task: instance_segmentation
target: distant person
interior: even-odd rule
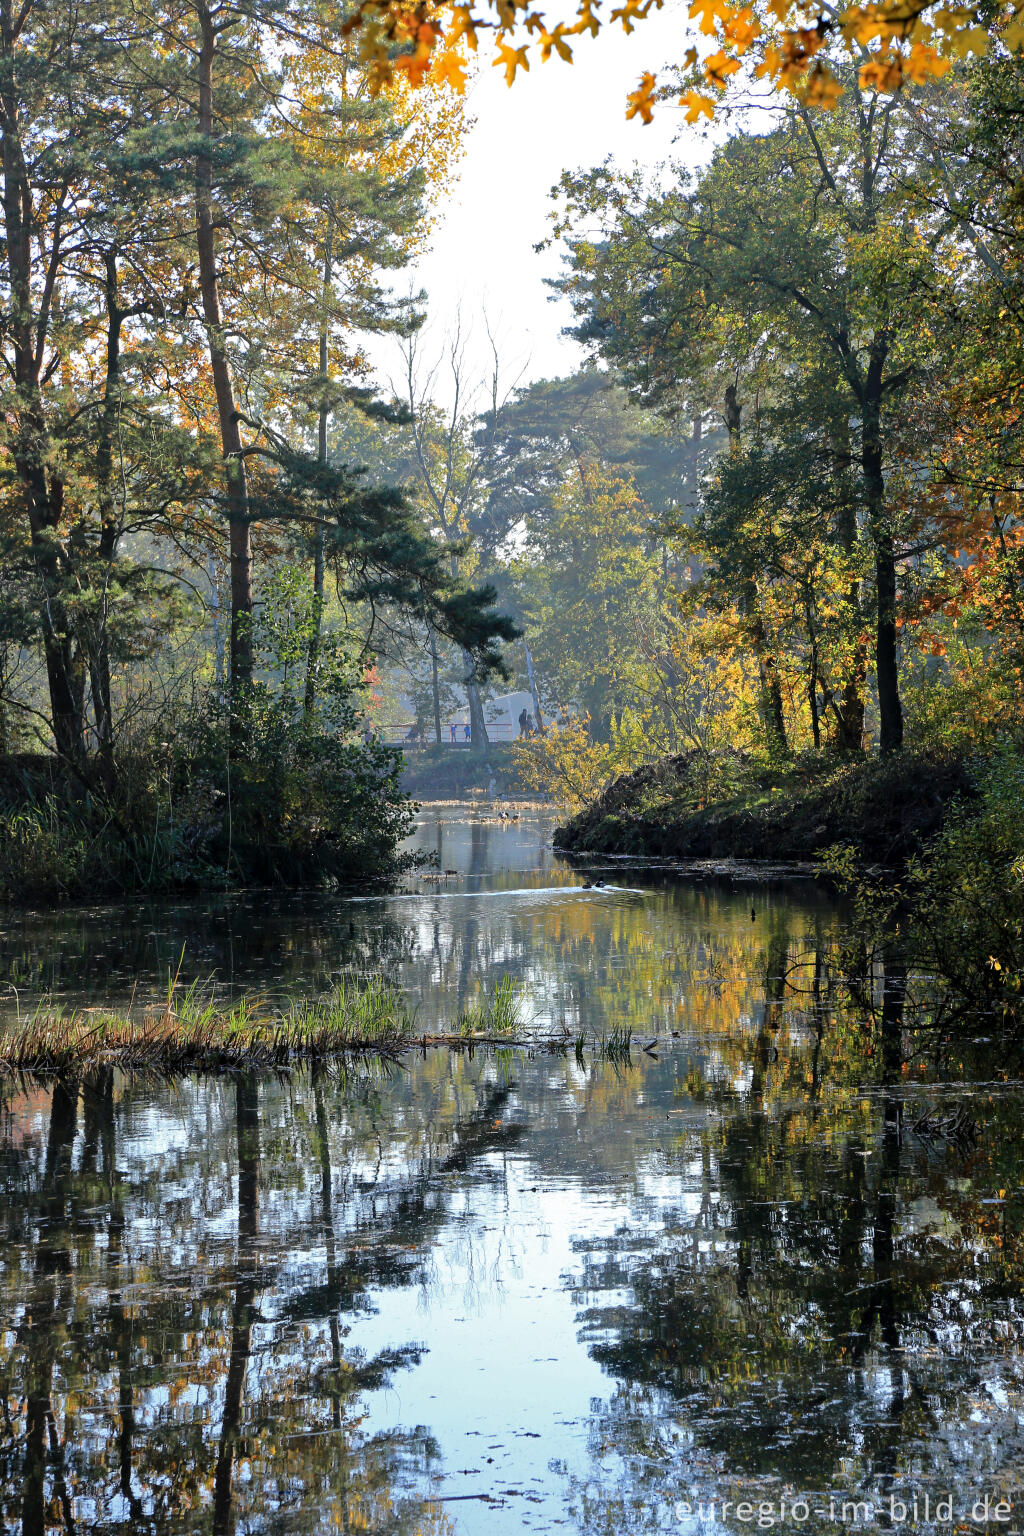
[[[450,726],[450,740],[453,745],[457,742],[457,725],[453,722]]]
[[[526,734],[532,737],[536,732],[536,725],[532,714],[527,713],[527,721]]]
[[[471,724],[467,723],[464,729],[464,739],[467,743],[471,741]]]
[[[519,729],[521,737],[527,737],[531,734],[530,727],[530,717],[525,707],[524,707],[518,718]]]

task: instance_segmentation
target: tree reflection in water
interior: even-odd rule
[[[734,921],[689,925],[667,951],[663,935],[612,909],[607,969],[569,968],[562,994],[599,1026],[652,1014],[680,1029],[676,1043],[627,1063],[554,1056],[415,1056],[396,1076],[315,1074],[149,1082],[104,1070],[74,1082],[0,1087],[0,1527],[36,1536],[46,1532],[314,1532],[337,1528],[386,1533],[518,1529],[523,1487],[481,1464],[494,1505],[441,1503],[466,1452],[459,1391],[478,1364],[461,1358],[447,1317],[469,1309],[491,1329],[487,1399],[501,1406],[508,1366],[543,1393],[516,1428],[540,1441],[531,1472],[546,1514],[589,1532],[632,1532],[672,1523],[678,1498],[777,1499],[785,1488],[881,1498],[913,1488],[999,1493],[1020,1480],[1022,1155],[1019,1098],[997,1086],[933,1089],[905,1056],[905,976],[894,952],[875,988],[876,1019],[838,1009],[821,912],[778,903],[751,926],[748,903]],[[563,1363],[536,1366],[504,1320],[503,1294],[555,1246],[563,1282],[528,1306],[567,1308]],[[544,1438],[572,1406],[560,1397],[583,1372],[561,1368],[574,1351],[608,1390],[577,1405],[579,1460],[560,1471]],[[912,1128],[922,1107],[969,1102],[980,1132],[973,1146],[923,1139]],[[565,912],[548,920],[543,942],[582,949],[596,941]],[[434,1354],[449,1394],[444,1410],[414,1385]],[[411,1418],[396,1427],[377,1413],[387,1384],[399,1384]],[[390,1299],[415,1291],[422,1310],[389,1311]],[[457,1248],[473,1289],[451,1274]]]
[[[575,1513],[587,1532],[649,1530],[654,1522],[686,1528],[716,1499],[719,1522],[740,1531],[736,1502],[769,1503],[763,1526],[779,1520],[780,1499],[807,1495],[810,1508],[803,1530],[840,1530],[842,1518],[820,1517],[830,1497],[865,1500],[883,1529],[890,1500],[950,1493],[962,1517],[980,1493],[1013,1501],[1021,1486],[1024,1403],[1020,1101],[1014,1093],[978,1096],[987,1123],[977,1148],[930,1146],[909,1134],[902,1031],[907,975],[898,951],[889,953],[881,982],[879,1018],[865,1051],[880,1064],[874,1082],[824,1108],[817,1103],[821,1024],[815,1028],[804,1094],[794,1092],[784,1067],[771,1085],[769,1034],[762,1025],[752,1033],[749,1093],[718,1096],[715,1119],[699,1138],[683,1138],[676,1151],[688,1195],[656,1234],[630,1224],[610,1247],[578,1241],[582,1270],[573,1278],[583,1338],[617,1386],[591,1423],[591,1444],[601,1471],[574,1483]],[[781,1002],[768,967],[766,1013]]]

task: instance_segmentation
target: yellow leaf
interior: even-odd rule
[[[733,8],[722,0],[693,0],[688,13],[691,20],[701,16],[701,33],[710,36],[716,35],[718,20],[731,20],[735,14]]]
[[[449,51],[436,60],[431,70],[430,80],[439,83],[444,83],[459,94],[463,94],[465,90],[467,79],[462,62],[456,54]]]
[[[498,45],[498,52],[499,56],[494,62],[494,67],[504,67],[506,83],[510,86],[513,84],[517,70],[521,68],[528,73],[529,67],[526,45],[517,48],[513,48],[499,40]]]
[[[722,30],[725,37],[734,44],[739,54],[745,53],[751,44],[761,33],[761,27],[749,7],[746,7],[733,18],[724,22]]]
[[[639,87],[628,95],[626,116],[628,121],[638,115],[642,118],[644,124],[649,124],[652,120],[652,100],[655,88],[656,78],[653,73],[648,72],[643,75]]]
[[[690,89],[681,96],[680,103],[688,108],[684,119],[689,123],[696,123],[703,112],[709,120],[713,120],[715,108],[714,100]]]
[[[819,63],[812,68],[807,84],[802,94],[804,102],[808,106],[831,110],[842,95],[844,89],[827,68]]]
[[[968,54],[973,53],[980,56],[985,54],[988,50],[989,44],[989,36],[987,30],[980,26],[965,28],[954,33],[950,38],[950,48],[961,58],[966,58]]]
[[[941,78],[951,67],[951,61],[941,56],[931,46],[921,43],[914,43],[909,54],[903,61],[903,73],[916,84],[923,85],[931,78]]]
[[[859,82],[862,89],[888,93],[899,89],[903,77],[902,62],[898,56],[890,55],[873,59],[860,68],[859,75]]]
[[[540,35],[540,44],[542,61],[547,61],[553,49],[565,62],[572,62],[573,56],[571,48],[565,40],[565,26],[561,23],[557,23],[550,33],[543,30]]]
[[[449,34],[450,40],[455,41],[464,36],[472,49],[476,52],[477,46],[477,34],[470,7],[461,5],[455,5],[451,9],[454,24]]]
[[[740,66],[737,60],[726,54],[722,49],[705,60],[704,68],[706,77],[710,83],[720,90],[724,90],[729,76],[737,72]]]
[[[781,70],[783,61],[780,51],[770,44],[765,50],[763,60],[756,68],[754,72],[756,77],[760,78],[764,77],[775,78]]]

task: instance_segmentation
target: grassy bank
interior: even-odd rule
[[[244,998],[227,1007],[218,1006],[212,995],[197,986],[172,994],[160,1008],[117,1014],[84,1009],[68,1012],[42,1010],[26,1022],[10,1021],[0,1028],[0,1071],[66,1076],[99,1064],[171,1072],[282,1068],[292,1064],[362,1054],[394,1057],[413,1045],[465,1045],[471,1043],[510,1042],[523,1037],[518,993],[511,978],[504,977],[493,992],[461,1013],[448,1031],[429,1033],[417,1028],[416,1016],[403,993],[382,978],[340,985],[330,996],[276,1008],[264,998]]]
[[[774,766],[734,759],[723,765],[716,797],[705,802],[707,775],[691,754],[672,757],[617,778],[597,799],[556,831],[555,846],[574,852],[688,859],[708,857],[808,862],[835,844],[854,844],[865,862],[896,869],[921,852],[941,830],[950,805],[968,801],[976,794],[975,779],[964,759],[908,752],[893,758],[822,762],[820,755]]]

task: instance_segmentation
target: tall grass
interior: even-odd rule
[[[413,1020],[403,994],[381,977],[365,982],[345,982],[327,997],[293,1003],[281,1011],[262,998],[244,998],[226,1008],[218,1005],[212,990],[197,983],[179,993],[171,985],[165,1004],[154,1010],[120,1016],[87,1010],[38,1012],[29,1022],[0,1028],[0,1067],[13,1071],[65,1075],[100,1061],[127,1067],[155,1066],[163,1070],[221,1070],[234,1067],[274,1067],[351,1052],[397,1053],[410,1037]]]
[[[62,1076],[77,1073],[99,1062],[129,1068],[149,1067],[169,1072],[278,1068],[294,1063],[357,1053],[396,1056],[413,1042],[460,1045],[478,1038],[513,1040],[522,1035],[519,993],[512,977],[503,977],[492,995],[459,1016],[453,1031],[416,1035],[414,1015],[404,994],[381,976],[363,980],[344,980],[328,995],[275,1007],[266,997],[245,997],[227,1006],[219,1004],[213,987],[197,981],[179,990],[176,975],[169,978],[166,998],[158,1007],[121,1015],[86,1009],[65,1012],[41,1007],[29,1021],[0,1024],[0,1071]]]
[[[507,975],[501,978],[492,996],[484,998],[463,1010],[458,1019],[456,1033],[461,1036],[482,1035],[487,1037],[516,1035],[521,1029],[521,1004],[519,988],[511,976]]]

